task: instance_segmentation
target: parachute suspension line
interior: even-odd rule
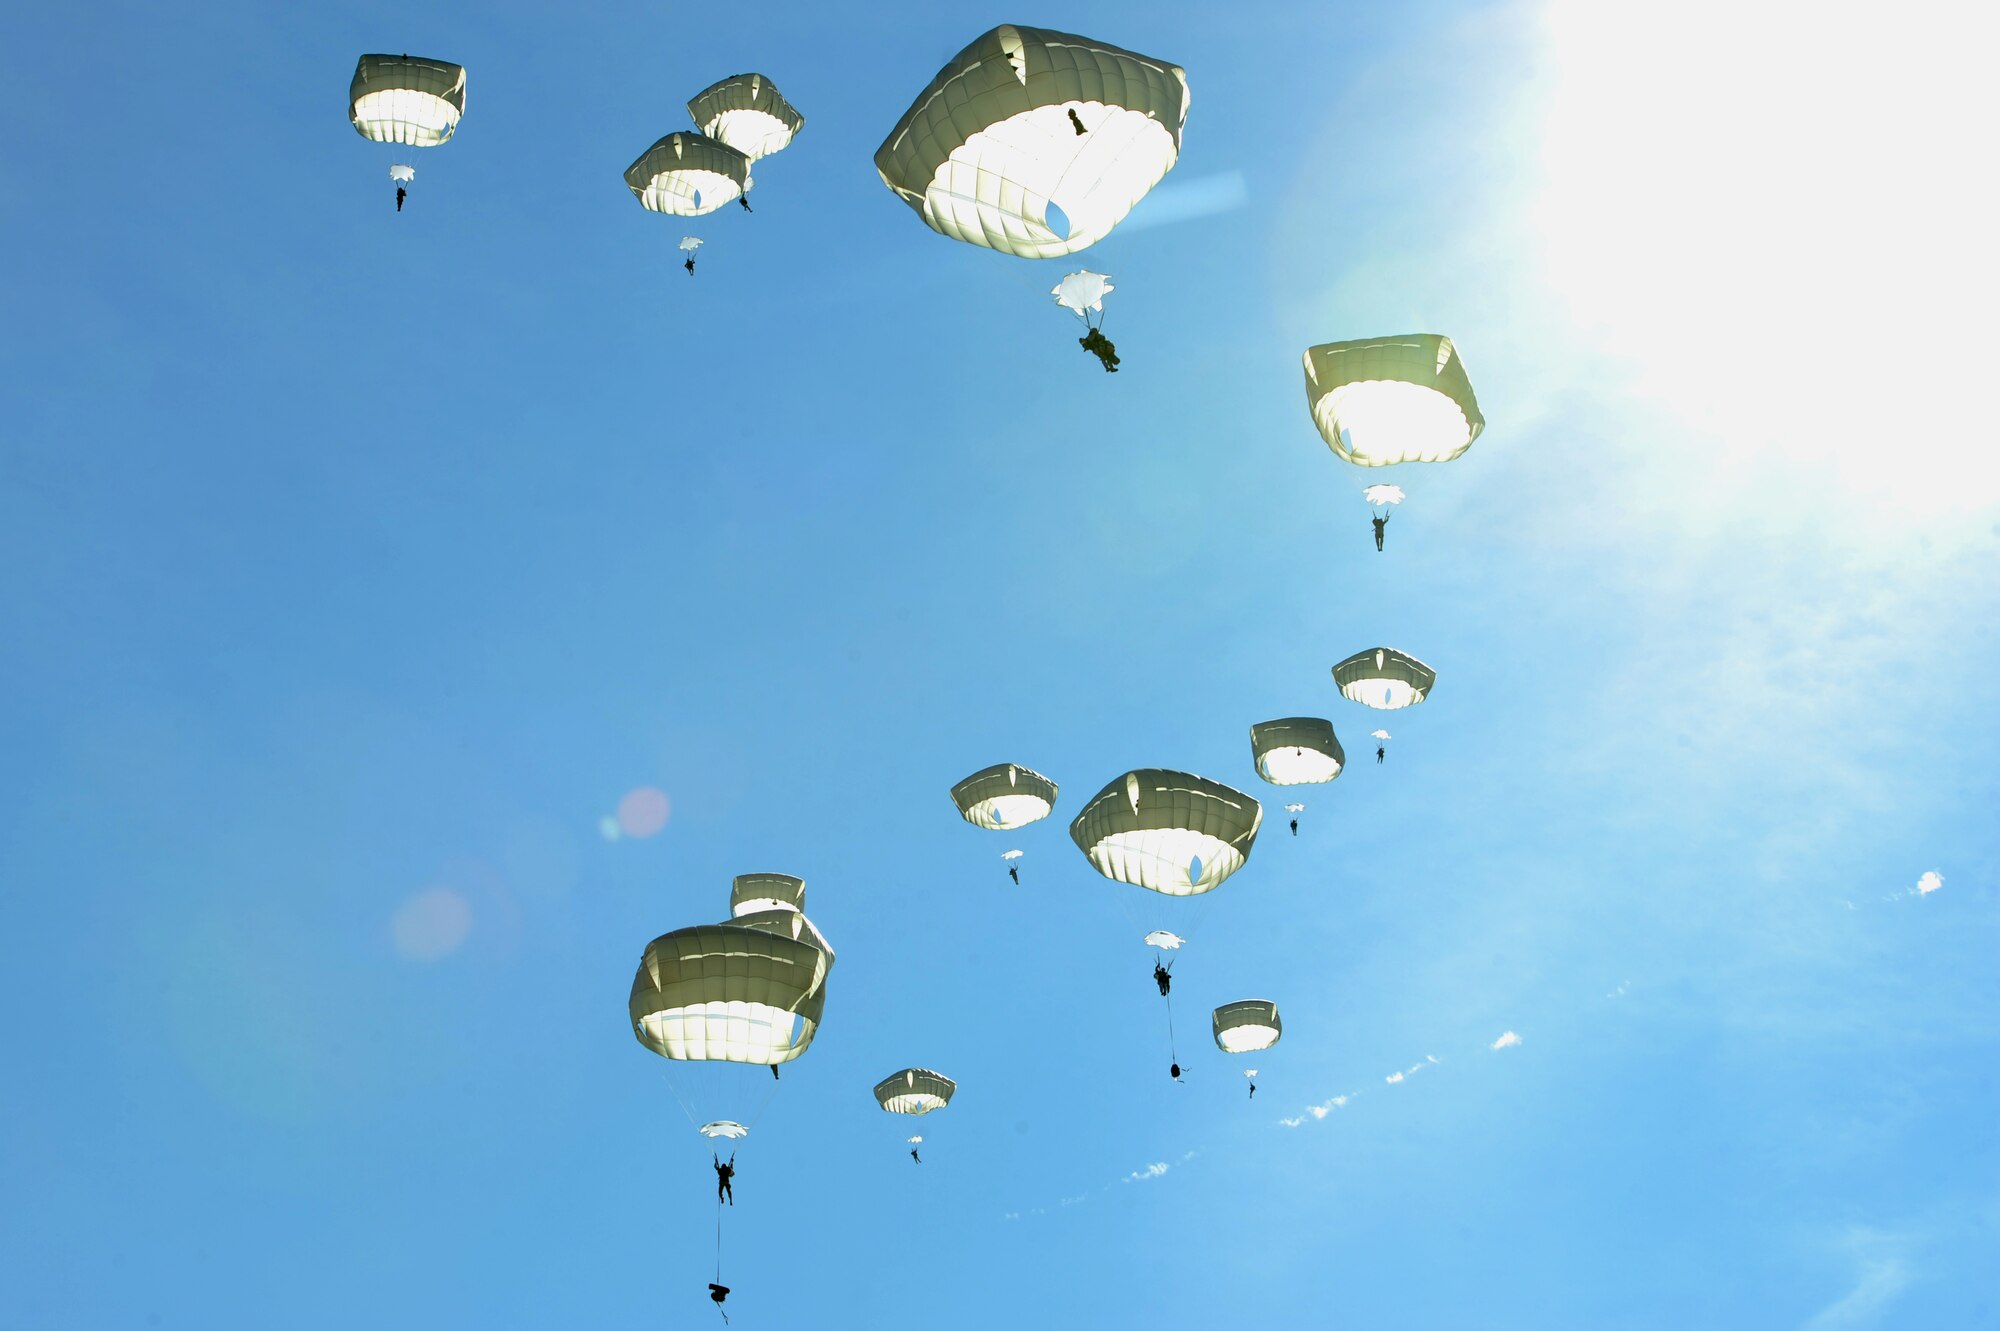
[[[716,1249],[716,1268],[715,1283],[719,1286],[722,1282],[721,1274],[723,1201],[719,1194],[717,1204]]]
[[[1170,1056],[1173,1063],[1178,1065],[1177,1045],[1172,1010],[1171,993],[1165,995],[1170,1041]]]
[[[746,1129],[754,1129],[774,1101],[781,1084],[775,1077],[772,1084],[768,1090],[764,1099],[752,1117],[745,1125]]]
[[[686,1102],[675,1085],[666,1068],[662,1066],[660,1070],[663,1081],[668,1087],[671,1094],[687,1119],[690,1125],[698,1131],[701,1125],[695,1118]]]

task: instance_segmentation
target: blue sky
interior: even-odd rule
[[[838,956],[823,1030],[747,1143],[724,1258],[737,1327],[945,1315],[961,1326],[1867,1327],[1977,1325],[2000,1316],[1994,744],[1999,474],[1984,425],[1971,49],[1931,49],[1862,21],[1753,5],[1640,13],[1555,4],[1076,6],[978,15],[913,4],[549,13],[511,4],[12,12],[0,55],[23,124],[0,157],[0,223],[8,242],[0,492],[0,926],[11,941],[0,1146],[0,1327],[712,1325],[708,1156],[623,1013],[639,949],[667,929],[721,917],[733,873],[796,872]],[[943,60],[1002,20],[1080,31],[1185,65],[1193,96],[1181,162],[1083,264],[1110,274],[1121,374],[1102,375],[1047,292],[1076,263],[1015,261],[934,236],[875,179],[872,150]],[[1175,974],[1184,1086],[1167,1081],[1164,1020],[1130,916],[1182,919],[1093,873],[1063,829],[1101,784],[1147,764],[1192,770],[1258,794],[1271,816],[1247,867],[1214,895]],[[1375,555],[1355,470],[1320,443],[1305,409],[1298,353],[1314,342],[1422,329],[1458,342],[1490,426],[1464,459],[1391,477],[1412,492]],[[797,144],[758,169],[757,209],[680,224],[640,210],[618,174],[713,79],[762,70],[808,117]],[[1437,667],[1436,695],[1389,720],[1391,755],[1313,791],[1296,841],[1248,763],[1247,726],[1274,715],[1328,715],[1355,756],[1379,717],[1337,697],[1327,668],[1385,643]],[[383,156],[347,127],[342,98],[358,53],[408,49],[469,67],[468,114],[394,215]],[[959,776],[1008,760],[1062,783],[1056,816],[1009,838],[967,828],[945,796]],[[1277,999],[1286,1023],[1251,1102],[1201,1014],[1249,995]],[[914,1169],[869,1086],[909,1063],[959,1080]],[[605,840],[598,823],[639,786],[672,800],[658,836]],[[689,230],[708,241],[689,282],[673,246]],[[1017,890],[996,855],[1026,849]]]

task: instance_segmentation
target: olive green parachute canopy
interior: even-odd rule
[[[1267,1000],[1244,1000],[1225,1004],[1215,1009],[1212,1014],[1213,1035],[1217,1046],[1225,1052],[1235,1054],[1264,1050],[1278,1043],[1283,1031],[1276,1004]]]
[[[904,115],[874,155],[881,178],[933,229],[949,237],[1029,259],[1074,254],[1103,238],[1176,163],[1190,97],[1184,71],[1177,66],[1097,41],[1048,30],[1004,24],[977,38],[942,69]],[[1051,203],[1067,218],[1067,230],[1058,233],[1048,216]]]
[[[772,1066],[793,1060],[810,1046],[822,1014],[830,955],[812,943],[767,930],[730,923],[682,928],[655,939],[646,947],[631,990],[629,1009],[635,1035],[647,1048],[670,1059],[719,1061]]]
[[[1429,333],[1320,344],[1309,349],[1304,357],[1309,407],[1322,437],[1335,452],[1350,463],[1373,467],[1414,461],[1429,462],[1449,461],[1466,452],[1485,425],[1462,363],[1449,338]]]
[[[1250,736],[1256,769],[1263,779],[1275,785],[1290,785],[1327,782],[1339,777],[1344,764],[1344,752],[1329,721],[1320,718],[1294,717],[1258,723],[1251,727]]]
[[[801,912],[788,907],[758,911],[741,911],[728,923],[781,936],[811,945],[823,954],[823,959],[816,972],[815,984],[821,984],[835,960],[834,951],[815,925]]]
[[[461,66],[442,61],[395,55],[371,54],[361,56],[350,85],[350,119],[358,133],[372,141],[418,147],[435,147],[450,139],[465,108],[466,70]]]
[[[1171,896],[1196,895],[1214,889],[1245,863],[1261,823],[1262,806],[1253,798],[1220,783],[1186,773],[1162,769],[1139,769],[1111,782],[1082,809],[1070,826],[1071,837],[1103,876]]]
[[[624,173],[625,182],[644,207],[652,211],[682,216],[705,215],[735,200],[751,186],[749,159],[736,149],[701,134],[679,131],[666,135],[649,147]]]
[[[787,147],[804,125],[804,118],[784,99],[766,76],[754,73],[733,75],[703,90],[688,102],[688,110],[701,133],[742,153],[751,163]]]
[[[1016,764],[997,764],[974,773],[952,786],[951,797],[965,820],[976,826],[996,830],[1009,830],[1043,819],[1052,809],[1058,794],[1057,784],[1039,773]]]
[[[1436,682],[1436,672],[1414,657],[1390,648],[1376,648],[1357,653],[1335,665],[1331,672],[1344,697],[1380,710],[1393,710],[1423,702]]]
[[[873,1088],[878,1104],[887,1112],[919,1116],[946,1107],[955,1092],[955,1082],[939,1073],[923,1068],[909,1068],[890,1075]]]
[[[776,873],[750,873],[736,876],[733,880],[730,899],[731,916],[740,916],[750,912],[777,909],[802,911],[805,893],[804,880],[791,875]]]

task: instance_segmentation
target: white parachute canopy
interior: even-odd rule
[[[1147,934],[1143,940],[1146,945],[1157,947],[1167,950],[1177,950],[1182,946],[1185,940],[1171,932],[1163,930],[1156,930]]]
[[[1102,313],[1104,296],[1116,289],[1106,275],[1081,270],[1064,277],[1052,291],[1056,303],[1072,311],[1088,322],[1088,311]]]
[[[389,169],[389,177],[392,181],[400,183],[409,183],[414,181],[414,167],[406,164],[392,164]]]
[[[679,241],[678,250],[692,252],[698,249],[704,243],[701,238],[690,236],[685,236]]]
[[[906,1138],[906,1143],[911,1144],[921,1144],[924,1140],[923,1135],[914,1135]]]
[[[1375,484],[1365,488],[1364,497],[1369,504],[1379,506],[1400,504],[1406,496],[1401,487],[1391,484]]]
[[[1372,737],[1382,741],[1388,741],[1391,737],[1390,733],[1385,730],[1379,729],[1370,733]]]
[[[1254,1068],[1244,1069],[1244,1075],[1249,1079],[1253,1079],[1258,1075],[1258,1070]]]
[[[1002,853],[1001,858],[1004,860],[1014,860],[1022,857],[1024,852],[1018,849],[1012,849]]]
[[[717,1120],[702,1125],[699,1130],[705,1137],[714,1138],[739,1139],[747,1135],[749,1129],[741,1123],[731,1120]]]

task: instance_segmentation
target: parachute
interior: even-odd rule
[[[1052,291],[1055,302],[1075,313],[1091,327],[1100,326],[1103,309],[1103,297],[1116,289],[1106,276],[1085,269],[1065,276]],[[1101,318],[1094,324],[1089,316],[1094,310]]]
[[[464,112],[466,71],[457,64],[405,55],[370,54],[361,56],[350,84],[350,121],[359,135],[374,142],[404,148],[434,148],[450,140]],[[415,166],[403,160],[390,165],[390,179],[398,186],[398,212],[407,186],[414,182]]]
[[[1393,649],[1377,648],[1357,653],[1335,665],[1331,672],[1344,697],[1379,710],[1393,710],[1423,702],[1435,684],[1436,674],[1431,668],[1415,658]]]
[[[1058,793],[1056,784],[1041,774],[1015,764],[997,764],[974,773],[951,787],[951,797],[966,821],[976,826],[993,830],[1010,830],[1042,819],[1051,812]]]
[[[805,892],[804,880],[782,873],[752,873],[737,875],[732,881],[730,902],[732,917],[775,909],[802,912]]]
[[[648,210],[678,216],[702,216],[733,202],[752,186],[749,158],[731,146],[697,133],[677,131],[659,139],[625,170],[624,179],[635,197]]]
[[[1286,812],[1293,813],[1303,812],[1306,806],[1302,803],[1289,803],[1284,806]]]
[[[769,1068],[773,1079],[763,1090],[763,1105],[777,1092],[778,1067],[808,1050],[823,1016],[826,980],[835,959],[830,945],[802,912],[806,884],[795,876],[773,873],[737,875],[730,893],[732,918],[726,923],[679,928],[648,943],[631,987],[628,1011],[637,1040],[678,1068],[714,1069],[733,1100],[748,1095],[741,1066]],[[722,1204],[735,1202],[730,1187],[736,1159],[733,1151],[727,1164],[713,1156],[718,1182],[715,1282],[708,1287],[718,1306],[729,1289],[722,1281]],[[735,1140],[748,1136],[762,1110],[748,1116],[748,1123],[732,1117],[699,1122],[680,1086],[673,1093],[690,1122],[705,1138]]]
[[[1008,861],[1016,860],[1022,857],[1024,852],[1018,849],[1011,849],[1002,853],[1001,858]]]
[[[874,1087],[874,1095],[881,1108],[890,1113],[920,1116],[946,1107],[955,1093],[955,1082],[939,1073],[924,1068],[907,1068],[885,1078]]]
[[[1276,1004],[1267,1000],[1244,1000],[1225,1004],[1212,1011],[1212,1027],[1215,1043],[1223,1052],[1235,1054],[1260,1051],[1271,1047],[1281,1040],[1282,1027]]]
[[[1375,738],[1379,741],[1388,741],[1391,737],[1390,733],[1383,729],[1379,729],[1371,732],[1371,737]]]
[[[1166,930],[1155,930],[1145,935],[1143,942],[1147,945],[1160,948],[1164,950],[1178,950],[1186,942],[1178,935]]]
[[[1073,840],[1103,876],[1174,897],[1203,894],[1219,885],[1245,864],[1261,823],[1262,807],[1254,798],[1207,778],[1165,769],[1138,769],[1110,782],[1079,813],[1069,828]]]
[[[804,119],[782,96],[765,75],[752,73],[735,75],[709,86],[688,102],[688,110],[701,134],[732,148],[753,163],[788,146],[803,127]]]
[[[359,134],[375,142],[422,148],[440,146],[452,137],[465,108],[466,71],[462,66],[424,58],[374,54],[361,56],[350,85],[350,120]]]
[[[1086,38],[1008,23],[981,35],[951,60],[908,109],[874,155],[880,177],[933,229],[948,237],[1026,258],[1051,258],[1077,252],[1103,238],[1176,163],[1189,102],[1185,73],[1180,67]]]
[[[1400,504],[1407,497],[1401,487],[1393,484],[1375,484],[1365,488],[1363,492],[1365,500],[1371,505],[1380,507]]]
[[[679,243],[678,249],[691,253],[701,247],[704,242],[701,238],[690,236],[684,236]]]
[[[806,1052],[816,1033],[824,1005],[824,981],[832,958],[813,944],[765,929],[734,923],[698,926],[672,931],[648,943],[632,986],[629,1007],[635,1035],[649,1049],[667,1059],[778,1066]]]
[[[1290,785],[1327,782],[1338,777],[1344,764],[1344,752],[1329,721],[1319,718],[1295,717],[1256,723],[1250,730],[1253,758],[1258,774],[1272,785]]]
[[[1449,461],[1466,452],[1485,426],[1468,378],[1450,339],[1436,334],[1413,334],[1316,345],[1304,354],[1309,409],[1322,436],[1337,455],[1354,464],[1374,467],[1414,461],[1427,462]]]

